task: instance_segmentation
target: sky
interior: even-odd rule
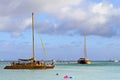
[[[114,58],[120,59],[120,50],[119,52],[120,46],[120,0],[0,0],[0,37],[1,35],[0,42],[0,60],[16,60],[20,58],[31,58],[32,56],[32,12],[34,12],[35,34],[35,58],[38,60],[45,59],[46,61],[46,57],[44,53],[40,39],[41,36],[49,59],[62,60],[77,60],[82,57],[84,56],[84,32],[86,32],[86,40],[87,58],[91,60],[109,60],[116,59]]]

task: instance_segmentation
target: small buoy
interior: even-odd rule
[[[58,75],[58,73],[55,74]]]

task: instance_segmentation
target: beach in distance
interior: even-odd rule
[[[2,61],[1,63],[0,61],[0,80],[34,80],[32,79],[36,80],[67,80],[63,77],[65,77],[66,75],[72,78],[66,79],[69,80],[119,80],[120,78],[119,74],[120,72],[120,62],[109,62],[105,61],[101,62],[99,61],[95,62],[91,62],[93,63],[88,65],[86,64],[78,64],[75,62],[56,62],[56,64],[54,65],[56,65],[54,69],[31,69],[33,70],[27,69],[17,69],[19,70],[15,69],[16,70],[9,69],[5,69],[3,68],[7,65],[10,65],[10,62],[6,62]]]

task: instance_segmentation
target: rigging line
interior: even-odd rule
[[[40,34],[40,28],[38,26],[38,32],[40,39],[42,46],[42,47],[44,51],[44,53],[46,57],[47,60],[48,58],[48,57],[45,46],[44,45],[42,38]]]

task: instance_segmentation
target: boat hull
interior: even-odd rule
[[[46,65],[48,66],[44,65],[46,66],[34,65],[16,65],[12,66],[7,66],[3,68],[6,69],[52,69],[56,66],[52,65]]]
[[[81,58],[76,62],[79,64],[91,64],[91,61],[85,59],[85,58]]]

